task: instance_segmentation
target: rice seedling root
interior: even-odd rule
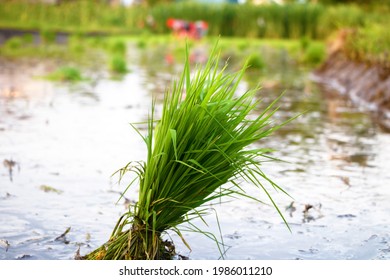
[[[86,256],[82,259],[93,260],[110,260],[114,259],[119,260],[168,260],[173,258],[176,254],[174,245],[171,241],[162,239],[160,233],[154,233],[151,231],[147,231],[145,224],[137,216],[133,221],[131,228],[127,230],[114,232],[109,241]],[[121,224],[119,227],[123,226],[125,224]],[[125,220],[124,223],[128,224]]]

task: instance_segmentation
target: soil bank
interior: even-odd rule
[[[330,52],[328,58],[318,69],[314,71],[312,76],[313,80],[319,83],[329,90],[336,91],[340,94],[348,96],[353,102],[372,113],[372,116],[377,120],[379,125],[385,130],[390,132],[390,69],[385,66],[365,63],[351,60],[339,48]]]

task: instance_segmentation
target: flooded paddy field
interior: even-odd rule
[[[162,97],[172,78],[180,73],[182,61],[173,61],[164,49],[139,49],[130,46],[127,56],[130,72],[119,77],[113,77],[103,69],[85,70],[89,79],[76,83],[53,82],[40,78],[54,67],[54,62],[30,59],[22,60],[0,59],[0,259],[73,259],[77,250],[84,255],[107,241],[119,217],[137,197],[136,186],[125,194],[126,200],[117,201],[129,182],[128,177],[118,186],[118,176],[110,176],[130,161],[145,160],[147,147],[128,123],[141,123],[147,120],[153,97],[157,100],[157,116],[160,112]],[[324,91],[309,79],[310,73],[289,62],[280,52],[266,72],[249,70],[238,90],[244,91],[260,82],[263,88],[258,95],[263,101],[258,111],[284,92],[275,120],[281,122],[297,114],[301,116],[277,132],[265,142],[258,143],[259,147],[270,147],[277,151],[272,155],[284,161],[264,163],[264,172],[290,194],[270,192],[291,227],[291,233],[272,206],[242,199],[209,205],[217,213],[222,232],[220,232],[212,209],[206,219],[208,227],[200,222],[196,224],[224,240],[227,259],[390,259],[390,172],[390,135],[382,131],[366,113],[335,93]],[[220,253],[213,240],[195,233],[183,233],[192,250],[187,249],[174,233],[170,233],[178,253],[191,259],[219,259]],[[262,191],[242,183],[247,192],[269,203]],[[146,125],[139,124],[140,131],[145,132]]]

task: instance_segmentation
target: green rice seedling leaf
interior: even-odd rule
[[[124,197],[124,193],[126,193],[128,190],[138,178],[136,178],[138,177],[134,178],[126,188],[124,191],[124,192],[122,192],[116,203],[117,204],[118,204],[120,200]]]
[[[291,233],[291,229],[288,223],[283,215],[275,202],[269,192],[265,187],[253,174],[251,170],[248,171],[251,176],[253,176],[254,180],[257,182],[257,186],[260,186],[266,194],[279,214],[283,220],[285,224]],[[272,186],[275,187],[274,183],[263,173],[261,173],[262,178],[263,178],[272,183]],[[283,190],[279,187],[276,187],[281,190]],[[284,190],[283,192],[287,194]],[[256,170],[252,171],[255,172],[256,172]]]
[[[190,165],[182,161],[179,160],[175,161],[183,165],[196,171],[200,173],[204,174],[205,172]],[[189,162],[191,162],[190,160]]]
[[[214,241],[217,246],[219,252],[222,259],[224,259],[224,256],[226,252],[224,243],[219,240],[212,232],[205,231],[201,229],[191,222],[188,222],[189,226],[190,226],[188,229],[189,232],[196,232],[201,234]]]
[[[177,234],[180,238],[184,245],[191,251],[192,251],[191,247],[190,246],[186,241],[181,232],[178,228],[174,227],[172,227],[171,230]]]
[[[135,127],[135,125],[130,123],[131,126],[138,134],[143,140],[145,143],[145,144],[149,145],[148,144],[146,137],[142,135],[140,131]]]
[[[292,198],[288,193],[275,183],[259,169],[257,168],[252,170],[254,171],[253,172],[258,174],[263,178],[270,183],[270,184],[276,191],[280,190],[281,191],[286,195],[290,196],[290,198]]]
[[[173,147],[175,152],[175,156],[176,160],[178,159],[177,154],[177,149],[176,134],[176,130],[172,129],[170,129],[171,138],[173,143]]]

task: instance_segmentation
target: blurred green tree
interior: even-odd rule
[[[173,0],[145,0],[141,2],[145,2],[148,6],[153,6],[157,4],[164,3],[171,3],[176,1]]]
[[[376,0],[314,0],[310,1],[307,2],[317,2],[325,4],[352,4],[367,5],[378,4],[378,1]],[[388,4],[389,4],[390,1],[386,0],[384,0],[380,2],[382,2]]]

